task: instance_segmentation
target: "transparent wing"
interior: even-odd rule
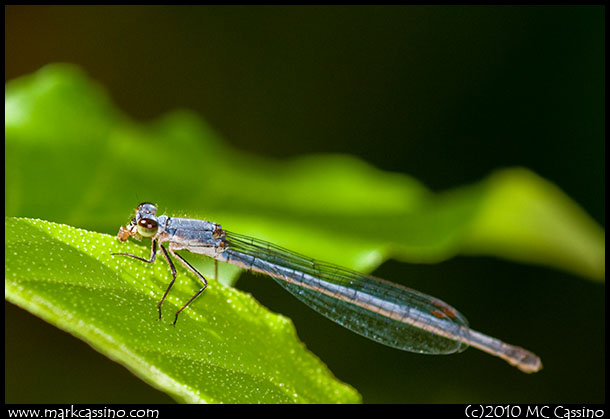
[[[457,310],[440,300],[417,291],[328,263],[317,261],[263,241],[226,231],[225,242],[227,249],[224,253],[225,261],[271,276],[282,286],[310,307],[332,320],[353,331],[380,343],[407,351],[430,354],[448,354],[463,351],[468,347],[469,331],[467,320]]]

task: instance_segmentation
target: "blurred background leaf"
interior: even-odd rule
[[[417,357],[378,346],[326,323],[266,280],[246,276],[236,284],[273,309],[294,318],[301,338],[342,379],[360,389],[366,401],[532,401],[599,400],[603,395],[603,326],[604,232],[600,225],[560,190],[564,189],[599,220],[603,219],[603,79],[597,57],[603,57],[603,19],[596,8],[455,8],[169,8],[22,8],[7,10],[7,77],[28,73],[45,62],[67,58],[82,65],[104,84],[103,88],[74,66],[51,66],[7,84],[5,92],[5,212],[10,215],[37,217],[114,235],[139,201],[155,201],[163,212],[211,219],[234,231],[253,235],[318,258],[368,271],[377,267],[376,274],[442,298],[464,312],[476,328],[541,353],[546,369],[537,377],[505,379],[506,367],[469,351],[456,357]],[[8,356],[28,357],[24,344],[45,333],[25,319],[14,325],[7,320],[7,336],[19,329],[18,351],[7,345]],[[11,397],[41,397],[41,393],[18,381],[10,387]],[[454,258],[459,254],[497,256],[561,270],[511,264],[494,258]],[[569,376],[588,385],[559,389],[552,385]],[[441,262],[432,266],[396,264],[387,258],[411,262]],[[361,158],[340,154],[301,155],[318,150],[345,152]],[[70,387],[66,384],[45,389],[43,398]],[[498,169],[517,166],[534,168],[562,188],[523,168]],[[199,115],[204,115],[234,146],[217,135]],[[567,357],[590,361],[577,367],[563,361]],[[125,400],[132,401],[137,385],[131,381]],[[186,104],[199,112],[166,111]],[[567,24],[574,29],[569,36],[558,29]],[[9,305],[6,319],[19,316]],[[430,187],[402,173],[412,173]]]
[[[117,219],[126,224],[139,201],[156,202],[162,212],[197,217],[221,223],[230,230],[262,238],[316,258],[370,272],[389,256],[409,262],[440,261],[466,250],[471,253],[492,254],[565,268],[584,276],[600,279],[604,278],[604,231],[559,189],[525,169],[502,170],[480,183],[436,194],[406,175],[382,172],[348,155],[314,155],[283,161],[267,160],[231,149],[194,114],[176,112],[148,125],[137,124],[116,110],[100,88],[75,67],[55,64],[9,84],[6,89],[5,119],[6,147],[6,215],[37,217],[108,233],[117,231]]]

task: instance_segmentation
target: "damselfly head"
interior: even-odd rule
[[[157,209],[155,205],[151,203],[146,202],[138,205],[136,213],[135,224],[137,235],[142,236],[140,237],[150,238],[156,235],[158,228],[158,223],[156,215]]]

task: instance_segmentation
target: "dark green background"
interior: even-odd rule
[[[604,226],[605,78],[604,8],[600,6],[488,7],[484,6],[400,7],[78,7],[9,6],[5,8],[5,80],[35,71],[46,63],[62,61],[76,63],[106,87],[117,105],[136,120],[149,121],[177,107],[195,109],[234,147],[278,158],[313,152],[336,152],[354,154],[382,169],[410,174],[437,191],[479,180],[497,167],[525,165],[559,186]],[[270,280],[245,275],[237,284],[269,307],[294,319],[300,337],[341,379],[359,388],[366,402],[512,402],[561,403],[604,402],[605,385],[604,285],[551,269],[514,264],[489,258],[461,258],[434,266],[384,263],[375,273],[441,298],[463,311],[474,328],[535,351],[542,357],[546,369],[530,377],[476,350],[448,357],[427,357],[391,350],[348,332],[304,307]],[[8,304],[5,323],[6,402],[161,402],[172,401],[84,344]],[[512,302],[511,289],[531,288],[531,300]],[[164,164],[159,155],[159,168],[178,170]]]

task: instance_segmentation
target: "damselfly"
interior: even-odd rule
[[[452,307],[440,300],[409,288],[331,264],[306,257],[267,242],[224,230],[219,224],[201,220],[157,215],[157,207],[150,203],[142,203],[137,207],[135,216],[128,226],[119,228],[118,238],[124,242],[130,237],[153,239],[150,259],[127,253],[112,253],[131,257],[149,263],[154,263],[159,248],[170,267],[173,278],[158,305],[159,320],[161,316],[161,307],[176,279],[177,272],[170,254],[201,280],[202,286],[175,314],[174,326],[180,313],[207,288],[208,283],[205,277],[175,251],[185,250],[270,276],[286,289],[310,307],[346,328],[382,344],[407,351],[428,354],[447,354],[460,352],[472,346],[501,358],[527,373],[538,372],[542,367],[541,361],[535,354],[522,348],[510,345],[469,328],[466,318]],[[164,242],[169,243],[166,250]]]

